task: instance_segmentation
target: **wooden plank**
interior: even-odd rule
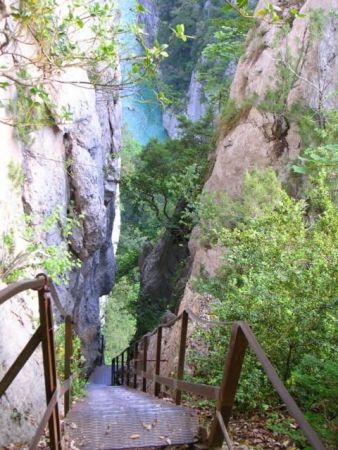
[[[137,378],[138,360],[138,346],[137,342],[134,346],[134,356],[133,354],[134,360],[134,371],[133,388],[136,389],[137,389]]]
[[[241,371],[247,345],[247,341],[243,333],[239,324],[235,323],[232,329],[232,331],[229,348],[223,372],[223,377],[220,390],[220,393],[216,408],[221,414],[225,427],[227,427],[231,416],[233,406]],[[215,416],[211,425],[208,441],[208,448],[217,448],[221,447],[224,439],[224,436],[219,421],[216,416]]]
[[[42,345],[44,369],[46,397],[47,403],[49,405],[57,389],[57,382],[56,367],[53,328],[53,323],[51,305],[51,301],[46,287],[39,291],[39,302],[40,320],[42,331]],[[61,434],[59,413],[58,404],[56,403],[49,420],[50,446],[52,450],[61,450]]]
[[[156,354],[155,375],[160,375],[161,352],[162,336],[162,327],[160,326],[157,331],[157,335]],[[155,381],[154,388],[154,394],[155,396],[159,396],[161,388],[161,387],[160,383],[156,382]]]
[[[12,365],[8,370],[3,378],[0,383],[0,398],[1,398],[15,378],[31,356],[41,342],[41,327],[40,325],[29,341],[16,359]]]
[[[59,397],[60,397],[64,396],[66,392],[70,390],[72,383],[73,379],[72,375],[71,377],[65,380],[62,384],[60,388]]]
[[[64,372],[64,379],[66,380],[70,378],[71,374],[71,362],[73,354],[73,344],[72,319],[68,314],[65,319],[65,349]],[[71,399],[71,393],[69,389],[65,394],[64,401],[64,411],[65,417],[70,409]]]
[[[53,302],[63,319],[66,320],[67,314],[64,308],[63,307],[58,295],[57,291],[54,284],[50,281],[49,280],[49,284],[48,284]]]
[[[126,382],[127,386],[130,386],[130,350],[128,347],[127,352],[127,363],[126,378]]]
[[[239,322],[239,325],[251,349],[255,354],[262,366],[270,381],[282,400],[286,406],[290,414],[296,421],[314,450],[326,450],[323,444],[319,439],[316,433],[307,421],[300,409],[285,387],[274,368],[267,357],[247,323],[243,322]]]
[[[181,380],[177,380],[177,379],[160,376],[154,376],[156,377],[151,377],[161,384],[165,385],[169,387],[194,394],[210,400],[217,400],[219,395],[220,388],[216,386],[211,386],[203,384],[197,383],[192,383]]]
[[[219,422],[219,424],[222,430],[227,446],[229,450],[233,450],[232,442],[231,441],[225,425],[223,419],[222,414],[219,412],[221,411],[216,411],[216,416]]]
[[[186,351],[186,347],[187,333],[189,316],[187,312],[183,311],[182,315],[181,332],[180,339],[179,356],[177,374],[177,379],[182,380],[184,375],[185,355]],[[175,401],[177,405],[181,405],[181,399],[182,393],[178,388],[175,394]]]
[[[145,336],[143,339],[143,372],[146,372],[147,370],[147,360],[148,342],[148,336]],[[143,392],[146,392],[146,377],[143,377],[142,384],[142,388]]]
[[[59,391],[60,390],[56,389],[53,394],[49,402],[46,410],[42,418],[29,448],[29,450],[36,450],[49,420],[55,409],[59,396]]]
[[[160,384],[165,385],[174,389],[177,389],[197,395],[210,400],[218,400],[220,388],[216,386],[211,386],[203,384],[197,383],[192,383],[181,380],[177,380],[176,378],[172,378],[161,376],[155,375],[149,372],[145,372],[141,370],[138,370],[137,373],[144,378],[153,381],[157,382]]]
[[[122,352],[121,357],[121,384],[124,385],[124,352]]]
[[[115,364],[115,358],[113,358],[112,360],[112,364],[111,368],[112,367],[111,380],[111,384],[113,387],[116,383],[115,376],[115,369],[116,371]]]
[[[40,289],[44,286],[45,282],[45,278],[43,276],[30,280],[24,280],[13,283],[8,286],[0,291],[0,305],[4,303],[12,297],[26,290],[32,289],[35,290]]]

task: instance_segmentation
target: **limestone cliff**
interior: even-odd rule
[[[244,173],[251,168],[274,167],[282,180],[289,183],[289,164],[299,155],[301,139],[296,120],[288,115],[292,105],[298,104],[314,109],[319,114],[324,109],[337,108],[338,69],[337,46],[338,32],[336,16],[329,12],[337,10],[337,0],[308,0],[294,3],[305,16],[297,18],[285,17],[290,25],[286,33],[279,23],[262,20],[249,33],[244,54],[239,62],[231,88],[231,98],[238,108],[237,119],[231,123],[225,123],[219,137],[211,173],[204,187],[204,192],[225,192],[231,197],[240,197]],[[203,267],[204,273],[215,276],[225,249],[217,247],[204,247],[200,241],[198,227],[193,232],[189,244],[192,261],[192,273],[180,305],[180,311],[188,307],[199,315],[207,316],[209,311],[208,299],[194,292],[193,281]],[[280,101],[280,97],[272,99],[271,112],[262,109],[258,105],[265,100],[269,89],[273,91],[281,77],[280,68],[282,63],[288,70],[288,74],[292,78],[283,109],[275,112],[273,105]],[[173,361],[172,355],[177,353],[179,325],[166,336],[165,357],[170,362],[162,370],[169,375],[176,367],[177,361]],[[310,23],[313,10],[320,10],[319,14],[326,16],[322,33],[314,36],[310,31]],[[288,2],[274,1],[279,7],[290,6]],[[259,2],[257,8],[264,6],[264,2]],[[295,67],[291,61],[298,61]]]
[[[138,22],[144,26],[145,38],[145,42],[148,47],[152,46],[158,31],[159,21],[159,12],[155,0],[140,0],[139,3],[144,7],[144,12],[138,13]]]
[[[89,74],[83,68],[71,67],[60,73],[45,85],[52,105],[51,116],[62,110],[67,111],[68,119],[64,121],[52,120],[52,125],[44,124],[32,130],[28,139],[23,139],[16,127],[10,126],[12,113],[3,102],[0,108],[0,132],[2,147],[0,158],[2,177],[0,193],[1,219],[0,223],[1,249],[1,265],[5,262],[4,236],[13,231],[14,257],[21,252],[30,258],[27,248],[27,217],[30,216],[32,237],[47,246],[65,246],[74,260],[78,260],[77,266],[67,273],[68,283],[59,283],[57,288],[64,307],[73,317],[76,333],[80,336],[86,369],[90,370],[99,356],[100,314],[99,298],[110,292],[114,281],[115,269],[115,260],[112,240],[120,165],[119,154],[121,143],[121,110],[117,91],[106,86],[119,84],[120,77],[118,67],[105,73],[106,79],[96,88],[91,85]],[[41,360],[38,352],[33,360],[1,400],[0,429],[9,431],[0,435],[0,447],[15,441],[25,442],[30,439],[45,405],[43,382],[41,378]],[[0,308],[0,377],[1,379],[32,332],[37,315],[37,299],[24,295],[19,299]],[[68,217],[76,217],[76,224],[70,237],[62,233]],[[42,226],[55,211],[60,212],[57,225],[49,229]],[[1,29],[13,26],[11,17],[5,14],[1,18]],[[17,104],[18,92],[14,85],[10,88],[11,104]],[[28,265],[24,275],[33,277],[38,269],[35,265]],[[1,52],[0,65],[13,63],[6,52]],[[1,100],[7,99],[8,91],[0,90]],[[8,342],[8,336],[13,336],[15,342]],[[7,44],[1,41],[1,51]],[[29,48],[34,55],[34,45]],[[19,45],[16,52],[22,51]]]
[[[203,84],[199,81],[197,68],[195,68],[192,73],[188,91],[184,103],[184,110],[179,112],[172,107],[166,107],[163,112],[163,124],[170,138],[174,139],[180,136],[181,132],[179,124],[178,116],[183,114],[190,120],[193,122],[197,122],[205,116],[208,104],[206,95],[204,91]]]

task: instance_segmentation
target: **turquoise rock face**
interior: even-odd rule
[[[127,86],[123,90],[121,94],[123,126],[127,129],[134,139],[142,145],[146,144],[152,139],[157,139],[163,142],[167,137],[162,121],[162,111],[152,86],[146,83]],[[125,82],[129,79],[128,75],[132,63],[127,58],[133,55],[136,56],[142,54],[142,48],[131,31],[128,31],[121,36],[121,57],[122,75]],[[121,22],[122,28],[128,30],[137,20],[135,10],[136,4],[136,0],[120,0],[119,5],[119,9],[121,13]]]

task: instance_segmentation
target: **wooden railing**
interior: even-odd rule
[[[200,396],[207,399],[216,401],[216,410],[210,429],[207,442],[207,448],[220,448],[225,439],[229,450],[234,449],[227,430],[232,412],[246,350],[249,347],[258,360],[271,383],[285,405],[290,415],[294,418],[300,429],[304,434],[312,448],[316,450],[325,450],[324,446],[285,387],[263,350],[249,326],[246,322],[240,321],[231,323],[207,321],[198,317],[190,310],[184,310],[177,318],[165,325],[161,325],[151,332],[147,334],[112,360],[112,385],[125,384],[137,389],[138,385],[137,376],[141,377],[142,391],[147,392],[147,379],[154,382],[154,395],[158,397],[162,384],[175,390],[175,402],[180,405],[182,392],[186,392]],[[222,382],[220,386],[213,386],[183,381],[188,327],[189,319],[207,326],[220,325],[231,325],[232,329],[228,351],[224,366]],[[179,348],[177,373],[176,377],[165,377],[160,375],[162,333],[163,328],[173,326],[177,321],[181,321],[181,330]],[[156,335],[156,360],[148,360],[148,349],[150,337]],[[149,361],[155,362],[153,372],[146,369]],[[138,352],[142,343],[142,352]],[[134,365],[131,371],[131,361]]]
[[[39,274],[35,279],[20,281],[12,284],[0,291],[0,306],[14,296],[28,290],[34,290],[38,291],[40,325],[0,382],[0,398],[1,398],[41,342],[42,350],[47,407],[30,446],[30,450],[36,449],[48,423],[49,429],[50,446],[51,450],[62,450],[62,441],[59,412],[59,399],[64,395],[64,411],[66,415],[70,407],[71,400],[70,396],[71,378],[72,338],[72,321],[70,316],[66,314],[57,295],[54,285],[50,282],[45,274]],[[65,323],[65,343],[64,382],[59,387],[57,378],[54,339],[53,316],[51,302],[51,296]],[[28,380],[33,383],[35,380]]]

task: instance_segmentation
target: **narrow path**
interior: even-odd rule
[[[185,408],[157,399],[148,394],[123,386],[107,386],[108,376],[111,369],[107,366],[102,366],[97,368],[90,379],[86,397],[75,404],[69,413],[65,422],[66,434],[69,442],[73,442],[73,448],[88,450],[102,450],[148,448],[158,448],[170,445],[190,444],[196,442],[198,426],[198,420],[194,412]]]

